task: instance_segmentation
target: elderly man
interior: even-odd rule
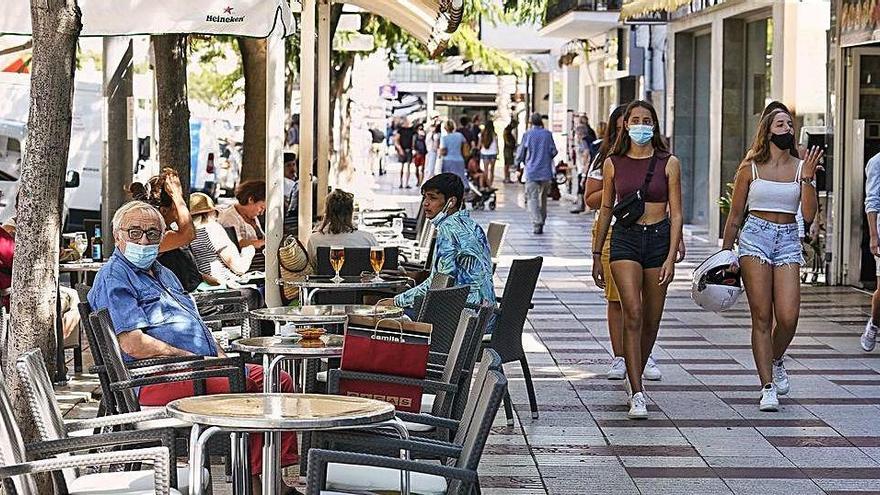
[[[533,113],[530,118],[531,129],[525,133],[516,157],[516,164],[524,163],[525,181],[525,193],[527,206],[533,225],[533,234],[542,235],[547,214],[547,196],[550,190],[554,174],[554,157],[558,154],[551,132],[544,128],[542,115],[538,113]]]
[[[115,328],[117,338],[126,360],[176,356],[225,356],[210,331],[201,319],[195,305],[172,272],[156,261],[160,243],[166,230],[163,218],[155,208],[144,202],[132,201],[125,204],[116,212],[112,221],[113,233],[116,249],[106,264],[98,273],[88,298],[93,310],[108,309]],[[173,400],[192,395],[193,387],[191,381],[140,387],[139,403],[149,406],[162,406]],[[284,434],[282,438],[282,465],[292,465],[298,462],[296,439],[293,434]],[[263,371],[262,367],[248,365],[246,371],[246,388],[248,392],[262,392]],[[252,435],[250,449],[252,474],[260,474],[262,438],[258,435]],[[221,378],[207,379],[206,390],[212,394],[229,392],[228,380]],[[288,375],[282,373],[281,390],[287,392],[293,392],[292,381]]]

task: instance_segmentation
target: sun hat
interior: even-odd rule
[[[190,214],[193,215],[201,214],[216,211],[215,205],[212,199],[207,194],[197,192],[190,194],[189,203]]]

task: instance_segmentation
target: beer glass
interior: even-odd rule
[[[335,272],[335,277],[331,280],[337,284],[343,281],[343,279],[340,275],[340,271],[344,263],[345,257],[345,251],[343,246],[331,246],[329,252],[330,262],[331,266]]]
[[[370,254],[370,261],[372,269],[375,273],[375,278],[371,281],[376,282],[381,282],[383,281],[379,274],[380,274],[384,264],[384,247],[371,247]]]

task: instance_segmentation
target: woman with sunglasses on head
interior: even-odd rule
[[[793,119],[788,110],[773,110],[761,120],[750,148],[736,175],[730,212],[724,231],[722,249],[730,250],[738,238],[739,265],[730,268],[741,271],[752,319],[752,350],[762,388],[759,409],[763,411],[777,411],[779,406],[778,396],[789,393],[790,383],[782,363],[783,356],[794,336],[799,316],[800,294],[800,266],[804,263],[796,218],[799,207],[806,222],[812,222],[818,209],[814,181],[816,166],[824,152],[816,146],[805,153],[804,159],[797,158]]]
[[[610,269],[619,292],[623,318],[623,347],[630,394],[628,417],[635,419],[647,418],[647,405],[642,384],[642,377],[655,342],[664,306],[668,284],[673,280],[678,249],[682,236],[682,210],[679,160],[669,153],[661,133],[655,108],[648,102],[639,100],[628,105],[623,118],[624,126],[603,166],[603,194],[596,234],[593,238],[593,277],[598,286],[606,287],[606,277],[601,258],[613,214],[617,219],[610,237]]]

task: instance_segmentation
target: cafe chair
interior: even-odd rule
[[[486,235],[490,251],[490,256],[493,266],[493,274],[497,266],[498,260],[509,225],[506,223],[492,221],[489,224],[486,231]]]
[[[159,441],[169,449],[172,459],[176,459],[175,443],[176,434],[173,428],[138,429],[137,423],[166,418],[165,410],[159,409],[136,413],[122,414],[100,418],[65,422],[51,384],[41,351],[37,349],[22,355],[16,362],[16,368],[27,398],[28,405],[36,426],[40,442],[49,443],[68,440],[79,449],[107,448],[120,445],[141,446]],[[63,474],[65,484],[69,491],[76,493],[99,489],[114,493],[118,490],[135,488],[148,489],[152,481],[151,472],[138,470],[121,472],[86,474],[72,470],[64,470]],[[189,493],[188,467],[179,465],[170,474],[170,482],[183,494]],[[120,430],[96,435],[90,435],[93,430],[110,428]],[[209,488],[206,482],[202,490]],[[203,479],[208,479],[207,470]]]
[[[155,430],[149,432],[124,432],[120,434],[62,438],[25,445],[14,415],[13,409],[0,372],[0,482],[8,495],[40,495],[33,475],[39,473],[51,473],[53,481],[63,494],[74,491],[79,495],[97,495],[110,493],[105,488],[116,478],[129,479],[129,485],[114,481],[114,485],[123,485],[112,493],[120,495],[172,494],[179,495],[178,491],[170,488],[174,474],[170,467],[174,440],[165,433]],[[82,475],[80,469],[138,463],[150,463],[153,470],[132,472],[128,474],[119,472]],[[79,452],[103,447],[145,443],[150,441],[164,443],[157,447],[84,453]],[[71,428],[76,427],[83,422],[74,422]],[[102,479],[100,483],[92,484],[98,477]],[[84,428],[91,428],[93,424],[89,424]]]
[[[543,263],[543,257],[513,260],[505,285],[503,296],[497,299],[500,305],[496,312],[496,321],[493,333],[483,336],[483,347],[494,349],[501,357],[503,363],[520,362],[529,399],[531,413],[533,419],[538,419],[538,408],[532,379],[522,342],[523,330]],[[508,425],[513,425],[513,413],[511,399],[507,396],[504,403]]]
[[[242,338],[257,336],[253,330],[259,328],[259,320],[254,320],[250,318],[247,298],[238,290],[222,290],[218,291],[194,292],[191,296],[203,321],[215,335],[222,334],[229,342]]]
[[[369,450],[380,448],[395,452],[405,449],[416,459],[433,458],[447,459],[443,464],[401,459],[396,457],[349,451],[313,449],[309,452],[307,495],[334,494],[354,494],[367,492],[396,493],[400,491],[401,471],[410,473],[411,493],[426,495],[462,495],[479,492],[479,481],[477,470],[490,430],[507,387],[507,380],[501,371],[488,370],[484,379],[475,384],[474,399],[469,402],[461,421],[440,421],[457,432],[451,442],[417,440],[402,440],[388,436],[349,431],[337,437],[348,446],[356,443]]]
[[[429,289],[422,300],[415,321],[431,324],[432,328],[430,350],[435,353],[448,354],[455,335],[460,315],[465,308],[466,301],[470,288],[465,285],[455,287],[434,289]],[[430,362],[437,362],[433,358]]]

